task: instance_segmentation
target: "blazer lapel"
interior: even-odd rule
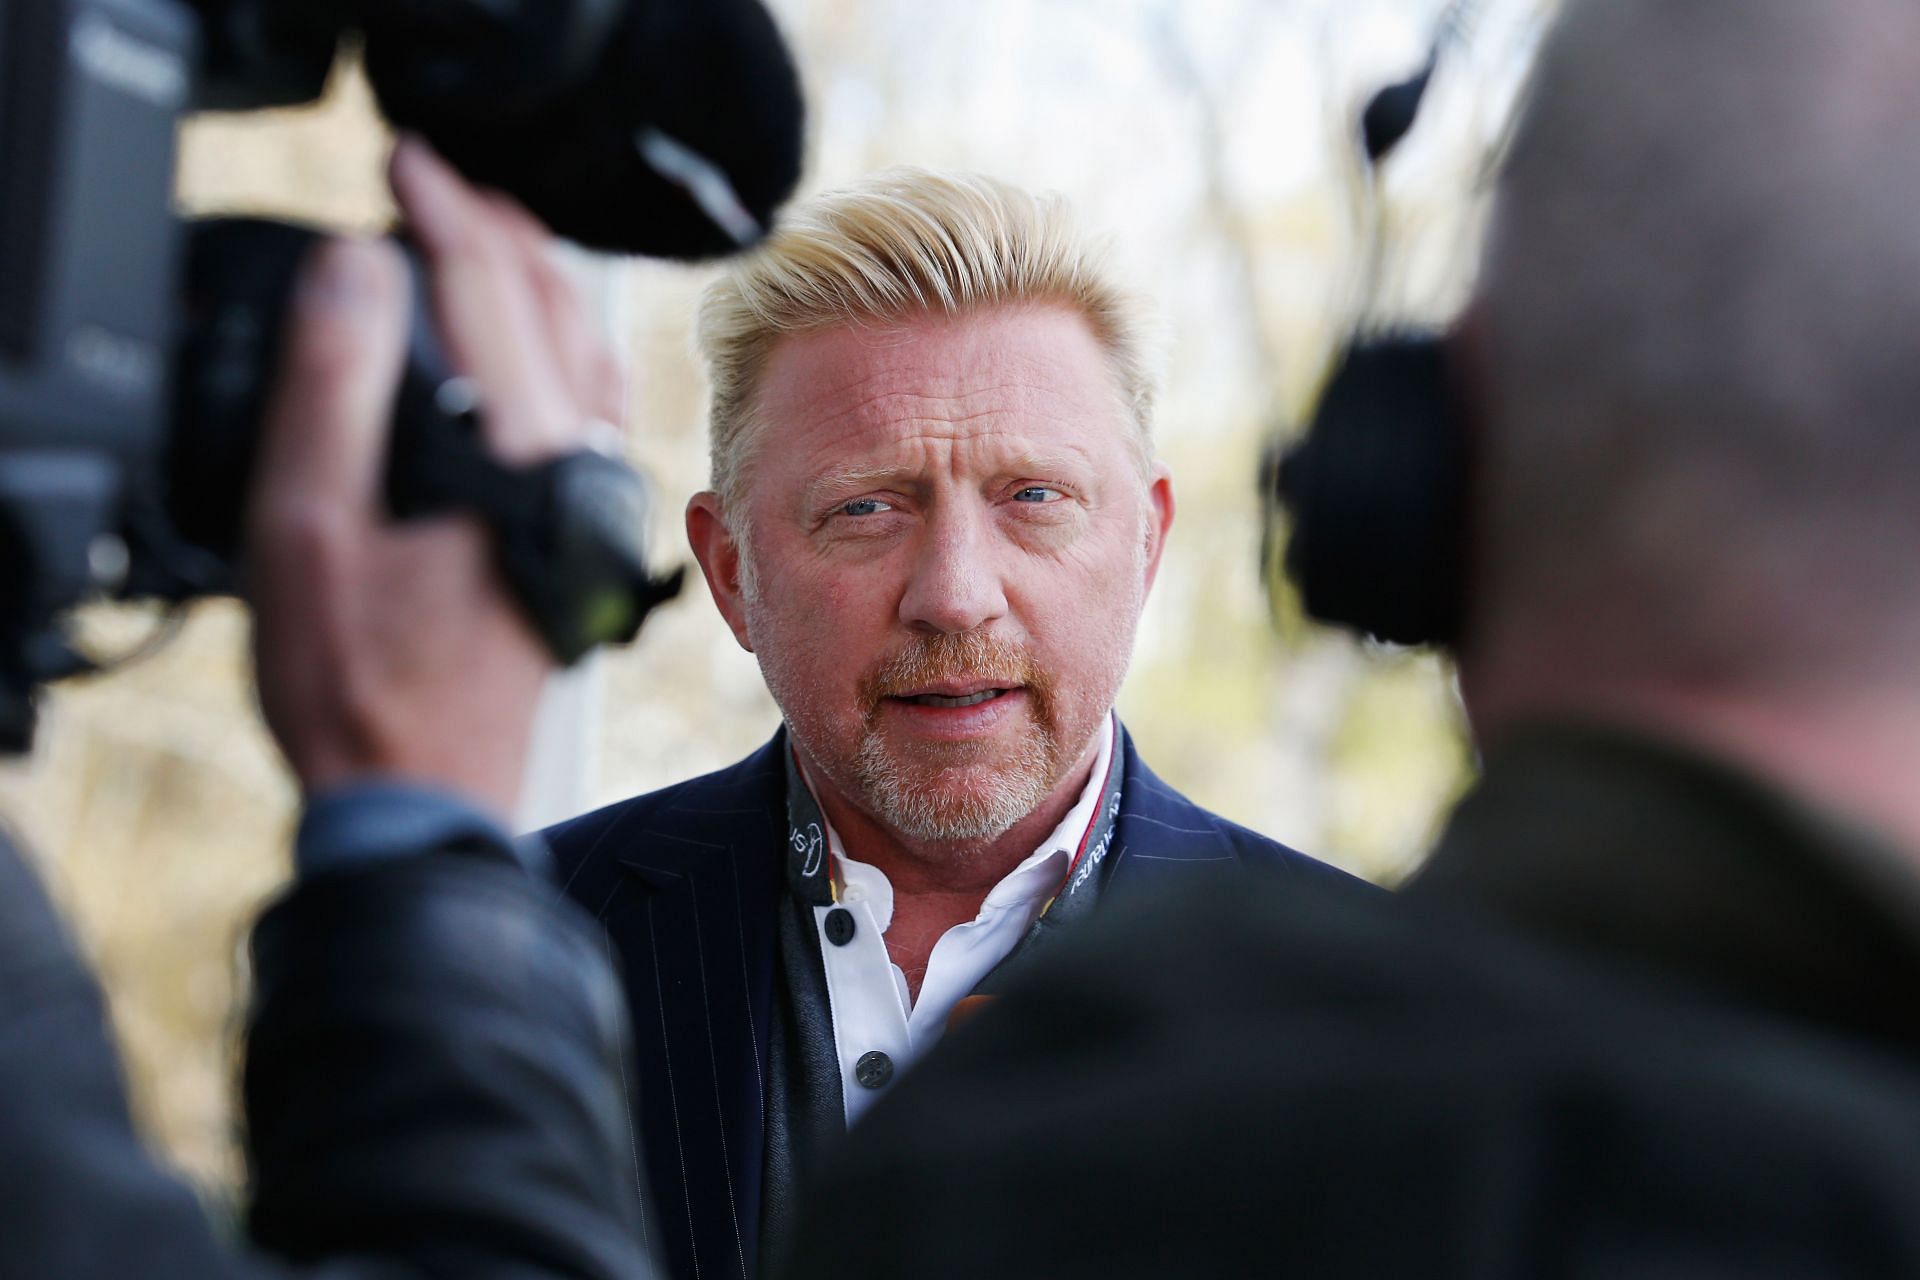
[[[653,1197],[648,1223],[673,1275],[752,1276],[760,1218],[766,1072],[781,864],[780,754],[784,734],[747,762],[708,784],[679,789],[643,822],[615,834],[614,858],[624,870],[599,911],[625,977],[634,1022],[636,1078],[628,1082]]]
[[[1110,892],[1140,893],[1164,891],[1200,875],[1217,873],[1239,861],[1237,852],[1215,818],[1166,784],[1140,759],[1130,735],[1123,728],[1121,742],[1125,772],[1111,858],[1117,860],[1108,883]]]

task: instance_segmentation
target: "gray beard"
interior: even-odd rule
[[[869,731],[863,738],[854,763],[855,777],[873,813],[891,828],[910,839],[932,842],[975,842],[996,839],[1037,809],[1047,796],[1060,774],[1059,746],[1050,730],[1036,724],[1013,755],[983,762],[948,765],[920,773],[888,751],[877,732]],[[957,789],[941,777],[962,771],[973,784]]]

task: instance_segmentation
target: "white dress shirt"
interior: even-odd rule
[[[854,1124],[899,1074],[940,1039],[953,1008],[1015,947],[1058,890],[1093,819],[1111,761],[1115,736],[1113,715],[1107,715],[1092,772],[1075,806],[1039,846],[989,891],[976,918],[949,928],[934,945],[916,1002],[910,996],[905,974],[891,960],[883,938],[893,916],[894,890],[882,870],[849,857],[833,827],[823,817],[835,875],[837,905],[815,907],[848,1125]],[[829,915],[839,909],[851,914],[853,928],[850,938],[842,922],[830,927]]]

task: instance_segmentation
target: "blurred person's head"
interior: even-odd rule
[[[712,488],[689,504],[688,532],[719,607],[740,643],[755,654],[810,773],[870,819],[911,841],[964,845],[993,840],[1065,790],[1091,755],[1128,663],[1135,629],[1172,517],[1171,481],[1153,459],[1148,431],[1154,386],[1143,314],[1059,205],[987,178],[895,169],[791,211],[765,249],[735,265],[704,299],[698,334],[712,383]]]
[[[1460,658],[1478,728],[1490,735],[1536,713],[1575,713],[1655,723],[1801,770],[1789,757],[1823,755],[1811,768],[1858,774],[1858,764],[1813,743],[1822,726],[1853,722],[1861,744],[1891,737],[1920,750],[1920,493],[1920,104],[1920,9],[1905,0],[1576,0],[1546,46],[1504,179],[1471,335],[1479,412],[1472,601]]]

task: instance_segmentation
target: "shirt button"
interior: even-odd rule
[[[827,913],[824,920],[824,932],[829,942],[836,946],[845,946],[854,936],[856,927],[853,915],[845,909],[836,907]]]
[[[894,1072],[894,1064],[886,1052],[870,1051],[857,1060],[854,1070],[856,1080],[863,1087],[871,1090],[881,1088],[889,1082]]]

